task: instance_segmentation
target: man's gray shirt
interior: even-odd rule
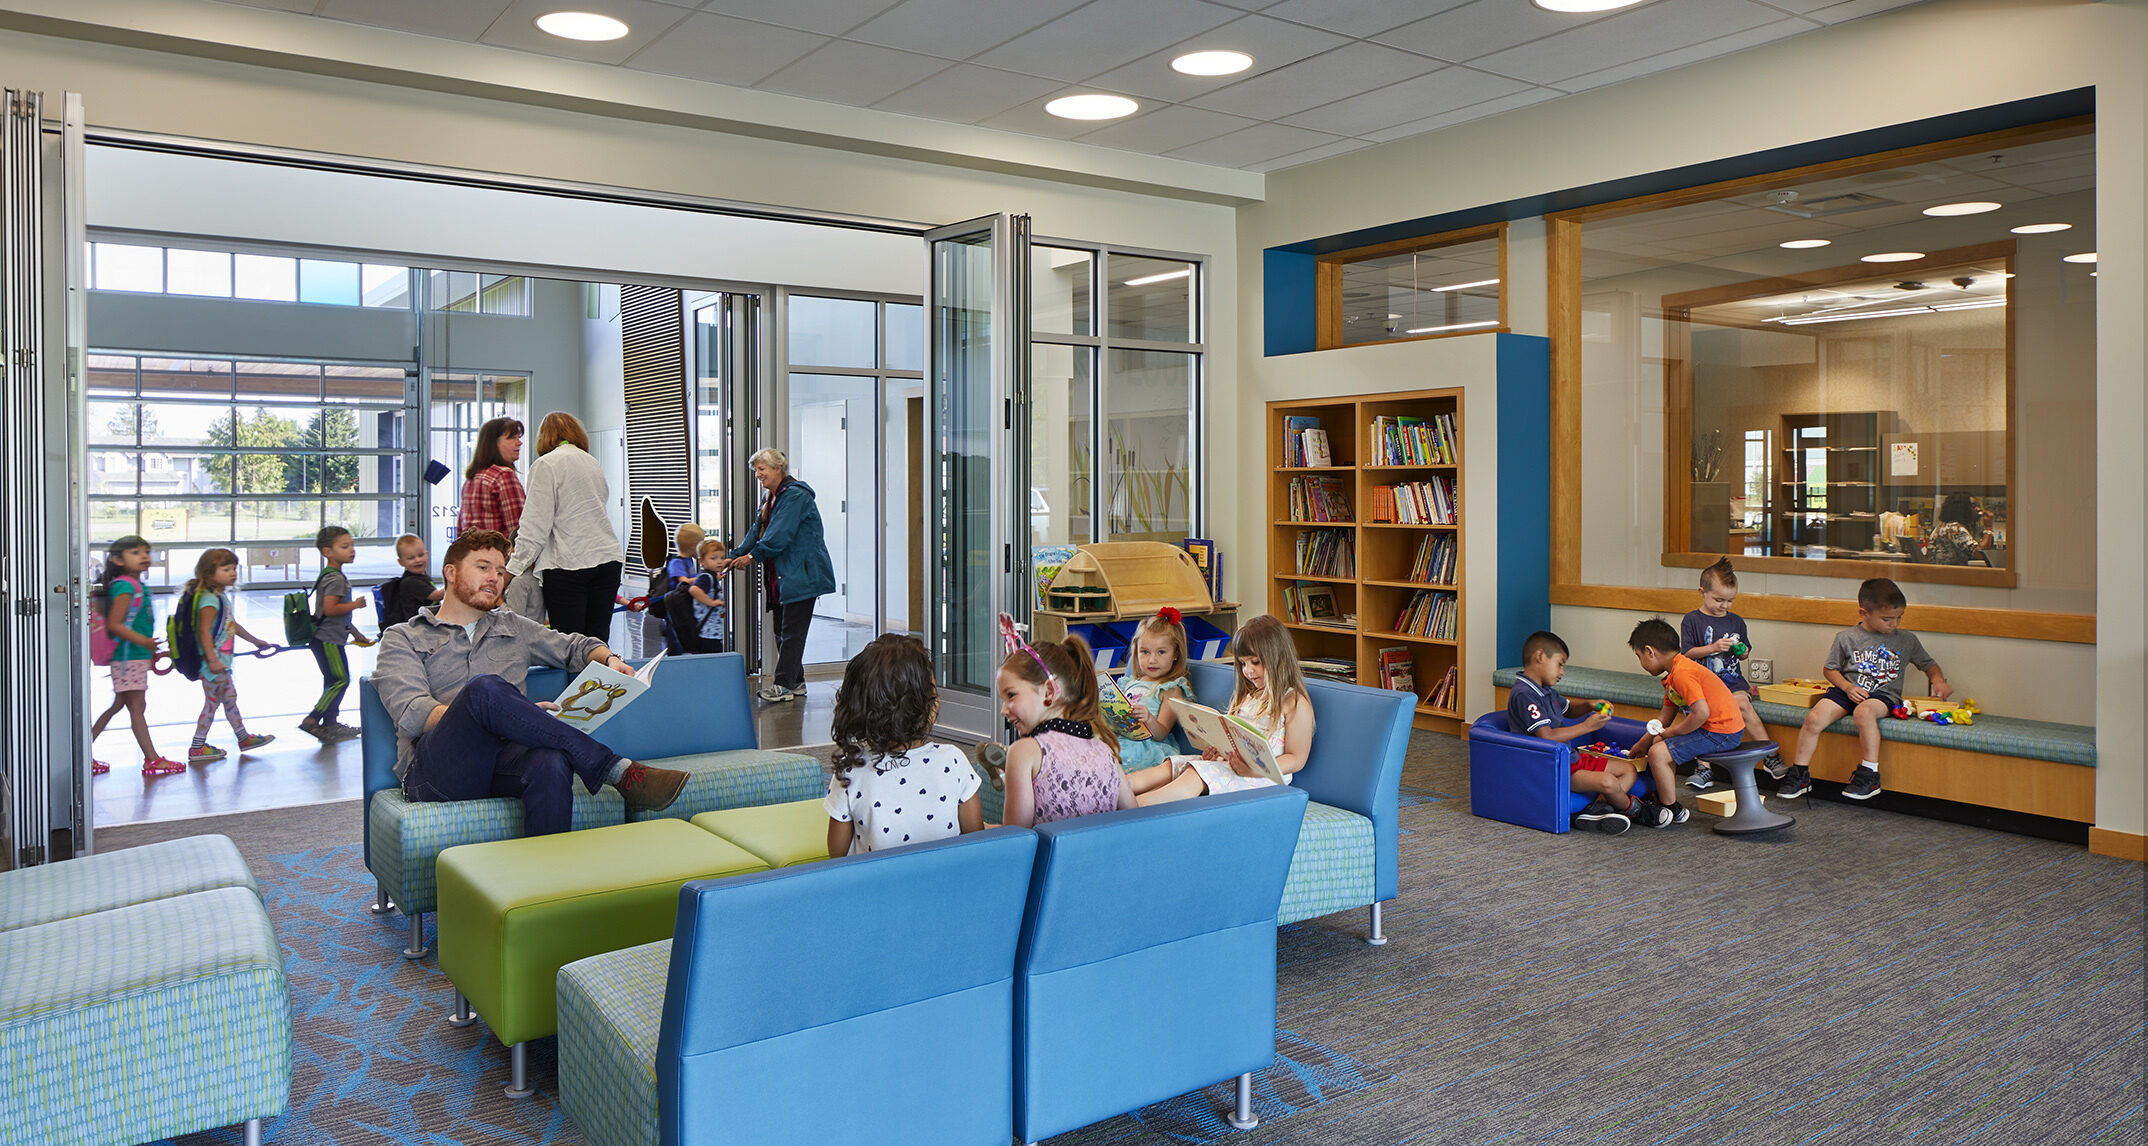
[[[578,673],[603,642],[589,636],[557,632],[500,606],[485,614],[467,628],[439,621],[437,604],[420,610],[408,623],[390,627],[381,637],[372,682],[397,729],[398,745],[395,775],[405,778],[418,740],[435,706],[451,704],[472,678],[491,673],[525,691],[528,666],[535,662]]]

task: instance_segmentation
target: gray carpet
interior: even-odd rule
[[[1405,767],[1400,901],[1388,906],[1388,947],[1366,947],[1362,910],[1295,925],[1279,932],[1280,1067],[1262,1082],[1268,1122],[1248,1136],[1214,1131],[1218,1092],[1093,1125],[1059,1143],[1461,1143],[2148,1142],[2143,1120],[2144,868],[2067,845],[1841,804],[1793,802],[1798,825],[1774,839],[1733,841],[1709,834],[1703,814],[1686,825],[1613,837],[1545,834],[1469,816],[1462,745],[1420,733]],[[254,857],[356,842],[357,812],[348,804],[100,832],[105,848],[196,830],[224,830]],[[572,1125],[541,1118],[542,1131],[514,1132],[487,1117],[495,1099],[480,1093],[454,1136],[465,1143],[581,1142]],[[336,1142],[400,1141],[354,1119]],[[390,958],[392,976],[429,973]],[[361,983],[379,968],[352,967]]]

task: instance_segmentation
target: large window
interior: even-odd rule
[[[429,419],[429,456],[457,469],[437,486],[427,530],[428,545],[436,563],[449,545],[460,513],[459,496],[464,477],[460,470],[473,458],[480,428],[489,420],[503,416],[524,423],[525,449],[517,470],[526,471],[535,454],[535,426],[529,425],[529,377],[527,373],[435,370],[431,373]]]
[[[406,267],[272,255],[92,242],[89,263],[92,289],[271,302],[297,302],[342,306],[409,309],[411,305],[410,271]]]
[[[1322,348],[1492,332],[1505,329],[1504,292],[1505,224],[1496,224],[1322,256],[1317,281],[1317,345]]]

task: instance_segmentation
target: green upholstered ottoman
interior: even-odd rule
[[[235,845],[225,835],[201,835],[0,873],[0,932],[207,890],[241,888],[258,893],[258,886]]]
[[[642,763],[689,772],[689,777],[675,802],[661,811],[629,813],[629,820],[674,819],[684,821],[706,812],[823,797],[827,787],[826,775],[818,759],[804,754],[756,749],[740,749],[650,760]]]
[[[233,887],[180,895],[0,932],[0,1141],[28,1143],[132,1143],[158,1140],[243,1123],[245,1142],[260,1143],[260,1122],[286,1110],[293,1064],[289,996],[283,957],[262,902],[252,889]]]
[[[673,941],[667,940],[618,950],[563,966],[557,980],[560,1052],[559,1096],[561,1106],[594,1146],[659,1146],[656,1061]]]
[[[1372,902],[1375,887],[1373,821],[1352,811],[1315,802],[1308,802],[1278,912],[1279,926]]]
[[[815,798],[785,803],[704,813],[693,817],[690,823],[753,854],[772,869],[828,859],[827,836],[829,821],[822,798]]]
[[[454,1025],[468,1024],[464,999],[512,1051],[511,1097],[527,1097],[525,1042],[555,1033],[555,979],[560,967],[577,959],[670,937],[674,927],[680,886],[692,880],[767,870],[768,865],[745,850],[680,820],[661,819],[540,837],[504,840],[449,848],[438,857],[439,965],[458,993]]]

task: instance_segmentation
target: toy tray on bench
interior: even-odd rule
[[[1801,707],[1810,708],[1829,687],[1825,681],[1790,679],[1779,683],[1757,686],[1761,700]]]
[[[1577,762],[1592,765],[1608,764],[1611,760],[1622,760],[1630,762],[1631,758],[1625,751],[1614,746],[1606,746],[1608,750],[1599,748],[1593,743],[1585,746],[1576,746],[1574,750]]]

